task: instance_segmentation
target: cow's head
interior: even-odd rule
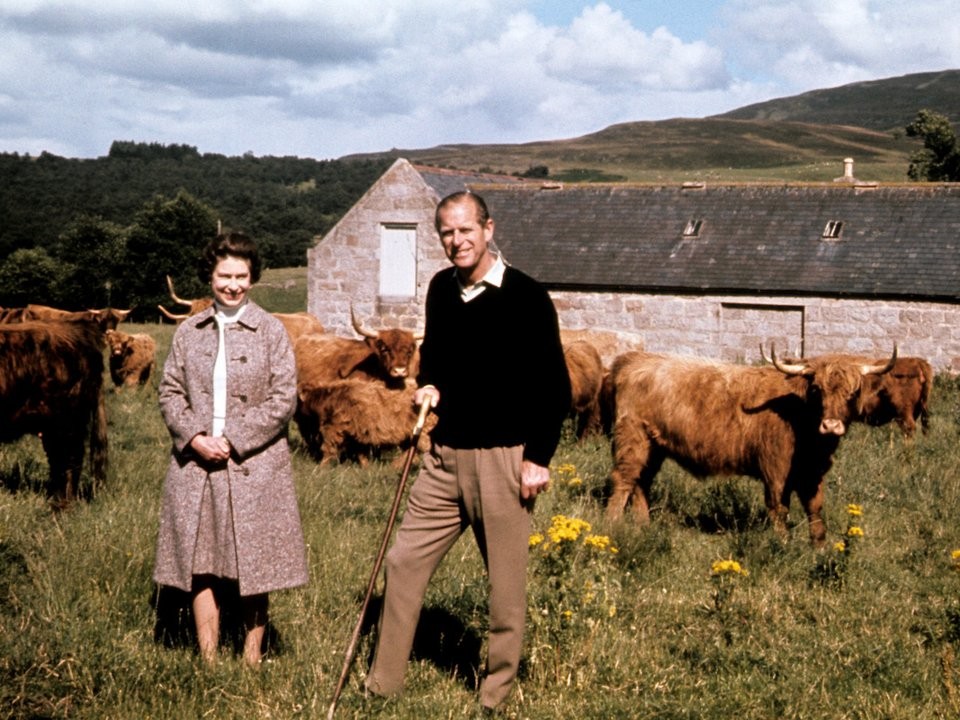
[[[392,378],[403,379],[413,374],[413,363],[417,348],[417,343],[422,339],[422,335],[413,333],[407,330],[396,328],[374,331],[363,326],[357,319],[352,306],[351,309],[351,319],[354,329],[363,337],[366,344],[377,357],[380,364],[386,374]]]
[[[101,328],[105,330],[115,330],[120,322],[124,321],[132,311],[132,309],[122,310],[108,307],[99,309],[90,309],[88,312],[94,313]]]
[[[107,329],[104,334],[112,356],[121,356],[125,351],[129,343],[129,335],[112,329]]]
[[[868,375],[879,375],[889,372],[894,366],[897,356],[897,348],[895,343],[890,359],[885,363],[864,363],[853,358],[839,356],[805,359],[790,363],[780,361],[771,345],[771,362],[781,372],[788,376],[803,377],[807,383],[807,400],[812,409],[819,409],[820,421],[819,432],[823,434],[844,435],[847,424],[860,413],[857,405],[864,377]]]

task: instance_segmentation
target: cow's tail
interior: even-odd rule
[[[927,433],[929,429],[929,403],[933,379],[933,371],[928,367],[921,370],[922,376],[920,402],[919,401],[922,432]]]
[[[100,488],[105,484],[108,464],[108,445],[107,422],[103,389],[102,385],[98,392],[97,406],[91,422],[90,437],[90,469],[94,481],[93,492],[94,496]]]

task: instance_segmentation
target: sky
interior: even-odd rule
[[[271,155],[332,159],[355,153],[427,148],[452,143],[514,143],[579,137],[621,122],[706,117],[756,102],[849,83],[960,67],[960,2],[949,0],[577,0],[0,0],[0,152],[85,158],[106,156],[113,140],[192,145],[203,153]]]

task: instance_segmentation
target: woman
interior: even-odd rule
[[[259,280],[261,267],[256,244],[239,232],[219,236],[205,248],[199,263],[199,278],[211,284],[215,305],[183,322],[175,333],[159,387],[159,406],[173,441],[172,456],[165,479],[154,578],[157,583],[190,591],[200,653],[205,661],[214,662],[219,644],[221,588],[225,582],[238,584],[244,628],[244,659],[251,665],[258,665],[267,618],[269,591],[300,586],[307,582],[305,548],[293,484],[286,428],[296,405],[296,376],[294,356],[283,324],[248,298],[250,287]]]

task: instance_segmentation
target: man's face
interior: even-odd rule
[[[482,225],[478,220],[478,208],[470,198],[465,198],[442,207],[439,213],[439,235],[445,252],[448,258],[458,270],[462,281],[468,284],[479,281],[495,262],[495,258],[488,250],[488,244],[493,237],[494,225],[492,218]]]

